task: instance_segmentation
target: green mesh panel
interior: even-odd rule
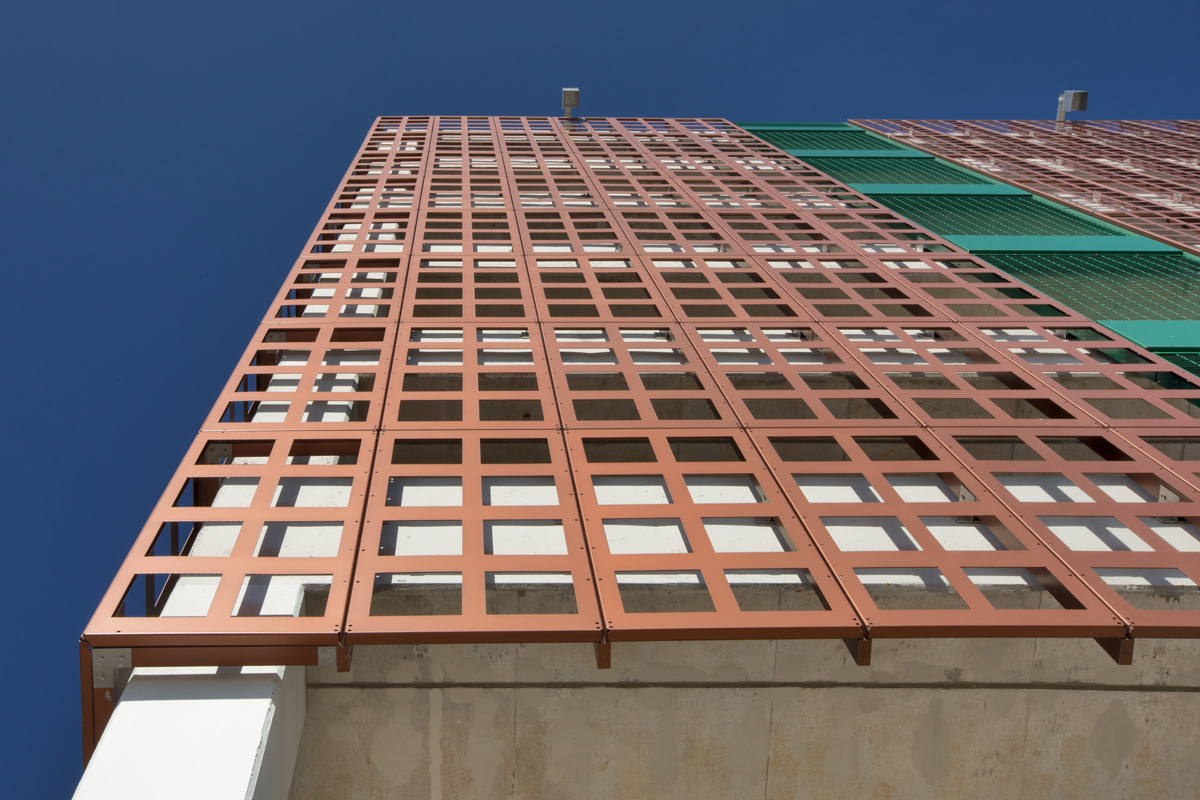
[[[754,135],[781,149],[824,150],[901,150],[906,148],[863,131],[816,131],[794,130],[750,130]]]
[[[1172,350],[1154,349],[1154,353],[1168,361],[1190,372],[1194,375],[1200,376],[1200,349],[1180,349]]]
[[[1178,253],[1132,254],[1013,254],[989,254],[986,258],[990,263],[1066,304],[1075,310],[1093,319],[1122,320],[1200,320],[1200,262]]]
[[[888,198],[886,205],[892,210],[941,235],[1039,235],[1043,236],[1096,235],[1122,235],[1098,223],[1092,222],[1067,210],[1024,196],[934,195],[896,195]]]
[[[987,184],[987,180],[968,171],[932,158],[869,158],[842,157],[838,158],[806,158],[805,162],[845,183],[872,184]]]

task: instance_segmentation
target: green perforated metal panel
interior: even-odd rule
[[[941,235],[999,235],[1060,236],[1081,235],[1120,236],[1115,230],[1053,205],[1029,197],[950,195],[912,195],[889,197],[886,205],[896,212]]]
[[[756,136],[781,149],[820,150],[902,150],[908,149],[864,131],[794,130],[749,130]]]
[[[847,184],[987,184],[987,180],[968,171],[932,158],[893,159],[869,158],[807,158],[805,162]]]
[[[1200,319],[1200,263],[1179,253],[1148,254],[988,254],[987,261],[1095,320],[1179,320]]]
[[[1153,350],[1156,354],[1170,362],[1190,372],[1194,375],[1200,376],[1200,349],[1182,349],[1178,350]]]

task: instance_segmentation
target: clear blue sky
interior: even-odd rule
[[[584,115],[720,116],[735,120],[838,121],[850,117],[1047,118],[1064,87],[1091,91],[1091,118],[1200,118],[1199,3],[1023,0],[987,4],[958,1],[860,2],[495,2],[63,3],[9,3],[0,19],[0,195],[4,224],[2,290],[3,545],[5,626],[0,797],[68,797],[80,775],[77,637],[222,385],[374,117],[381,114],[556,114],[560,86],[580,86]]]

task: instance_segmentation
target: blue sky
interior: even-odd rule
[[[875,2],[691,2],[327,3],[61,3],[10,3],[0,18],[0,203],[4,218],[2,344],[3,492],[7,645],[0,667],[10,697],[3,705],[0,795],[15,798],[68,797],[80,775],[77,637],[206,413],[375,116],[382,114],[556,114],[560,86],[580,86],[584,115],[720,116],[735,120],[836,121],[850,117],[1047,118],[1064,87],[1091,91],[1091,118],[1200,118],[1199,53],[1200,3],[1178,2]]]

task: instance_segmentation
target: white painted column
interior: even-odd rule
[[[75,800],[160,800],[165,797],[177,800],[287,800],[305,716],[305,671],[303,667],[137,668],[126,686],[74,796]]]

